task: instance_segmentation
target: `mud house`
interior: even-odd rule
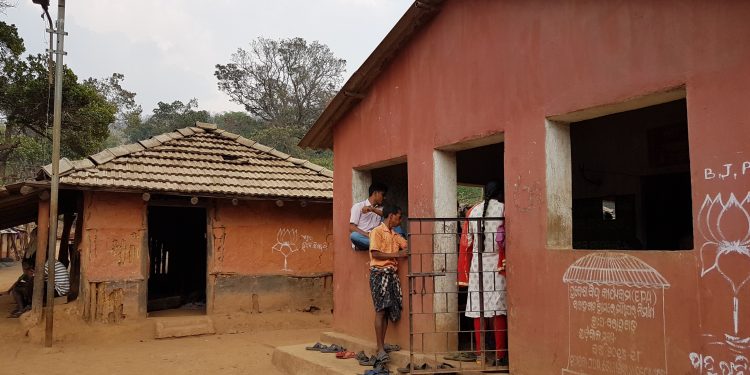
[[[135,143],[105,150],[82,160],[61,162],[60,212],[65,218],[62,232],[76,232],[72,249],[61,249],[59,257],[71,263],[73,294],[83,318],[90,321],[113,322],[147,316],[150,312],[189,305],[206,314],[242,311],[303,309],[312,305],[330,310],[332,269],[331,232],[332,171],[219,129],[213,124],[199,124]],[[6,224],[38,217],[42,228],[46,224],[49,170],[47,165],[37,180],[9,186],[0,207],[16,208],[13,215],[5,217]],[[46,233],[39,238],[46,242]]]
[[[349,207],[365,197],[370,180],[387,182],[394,191],[388,198],[406,209],[412,263],[399,269],[405,296],[405,317],[389,331],[388,340],[429,355],[461,348],[463,338],[456,336],[461,307],[455,281],[455,219],[457,187],[499,180],[504,184],[507,231],[510,372],[519,374],[696,373],[738,374],[748,371],[750,324],[746,312],[750,310],[750,117],[745,110],[750,84],[750,29],[750,4],[736,1],[587,2],[559,1],[417,0],[341,90],[302,141],[302,147],[335,148],[336,196],[333,203],[335,331],[374,340],[365,253],[352,251],[347,238]]]

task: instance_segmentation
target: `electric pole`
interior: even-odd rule
[[[61,122],[62,89],[64,70],[63,58],[64,54],[64,38],[65,0],[58,0],[58,13],[55,28],[47,30],[52,35],[57,35],[55,52],[55,62],[53,118],[52,171],[52,176],[50,196],[50,213],[47,261],[47,272],[46,305],[44,309],[44,314],[46,323],[45,332],[45,347],[51,347],[53,342],[54,303],[55,283],[55,268],[56,258],[55,253],[57,238],[59,183],[59,166],[60,156]],[[48,12],[49,0],[32,0],[42,6],[51,25],[51,18]]]

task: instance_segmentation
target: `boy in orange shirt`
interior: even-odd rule
[[[385,206],[382,210],[384,221],[370,232],[370,285],[374,307],[376,311],[375,322],[375,329],[377,345],[377,357],[388,360],[384,343],[389,318],[393,323],[400,319],[402,308],[402,294],[397,272],[398,268],[398,259],[407,257],[407,241],[393,230],[401,224],[401,216],[402,210],[396,206]]]

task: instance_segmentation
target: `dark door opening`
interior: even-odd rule
[[[408,216],[408,172],[406,162],[385,167],[370,170],[371,176],[373,182],[378,182],[384,184],[389,188],[384,201],[384,204],[398,206],[402,211],[402,224],[401,228],[405,233]]]
[[[206,212],[205,208],[183,207],[159,207],[153,206],[148,208],[149,260],[148,301],[148,312],[180,308],[180,307],[205,313],[207,257],[206,226]]]

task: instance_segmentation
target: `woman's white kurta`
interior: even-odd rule
[[[483,317],[492,317],[498,315],[507,315],[506,292],[506,279],[498,270],[498,264],[499,256],[497,243],[495,239],[501,221],[495,220],[486,220],[484,226],[485,237],[484,246],[484,251],[481,255],[482,262],[481,271],[483,284],[481,288],[484,308]],[[477,221],[470,221],[469,226],[470,239],[472,247],[472,257],[469,278],[467,306],[465,316],[473,318],[480,318],[480,292],[479,277],[480,273],[479,260],[480,256],[479,249],[481,223]],[[470,213],[469,218],[494,217],[504,217],[504,204],[494,199],[489,202],[487,209],[487,215],[483,215],[484,202],[477,205]]]

